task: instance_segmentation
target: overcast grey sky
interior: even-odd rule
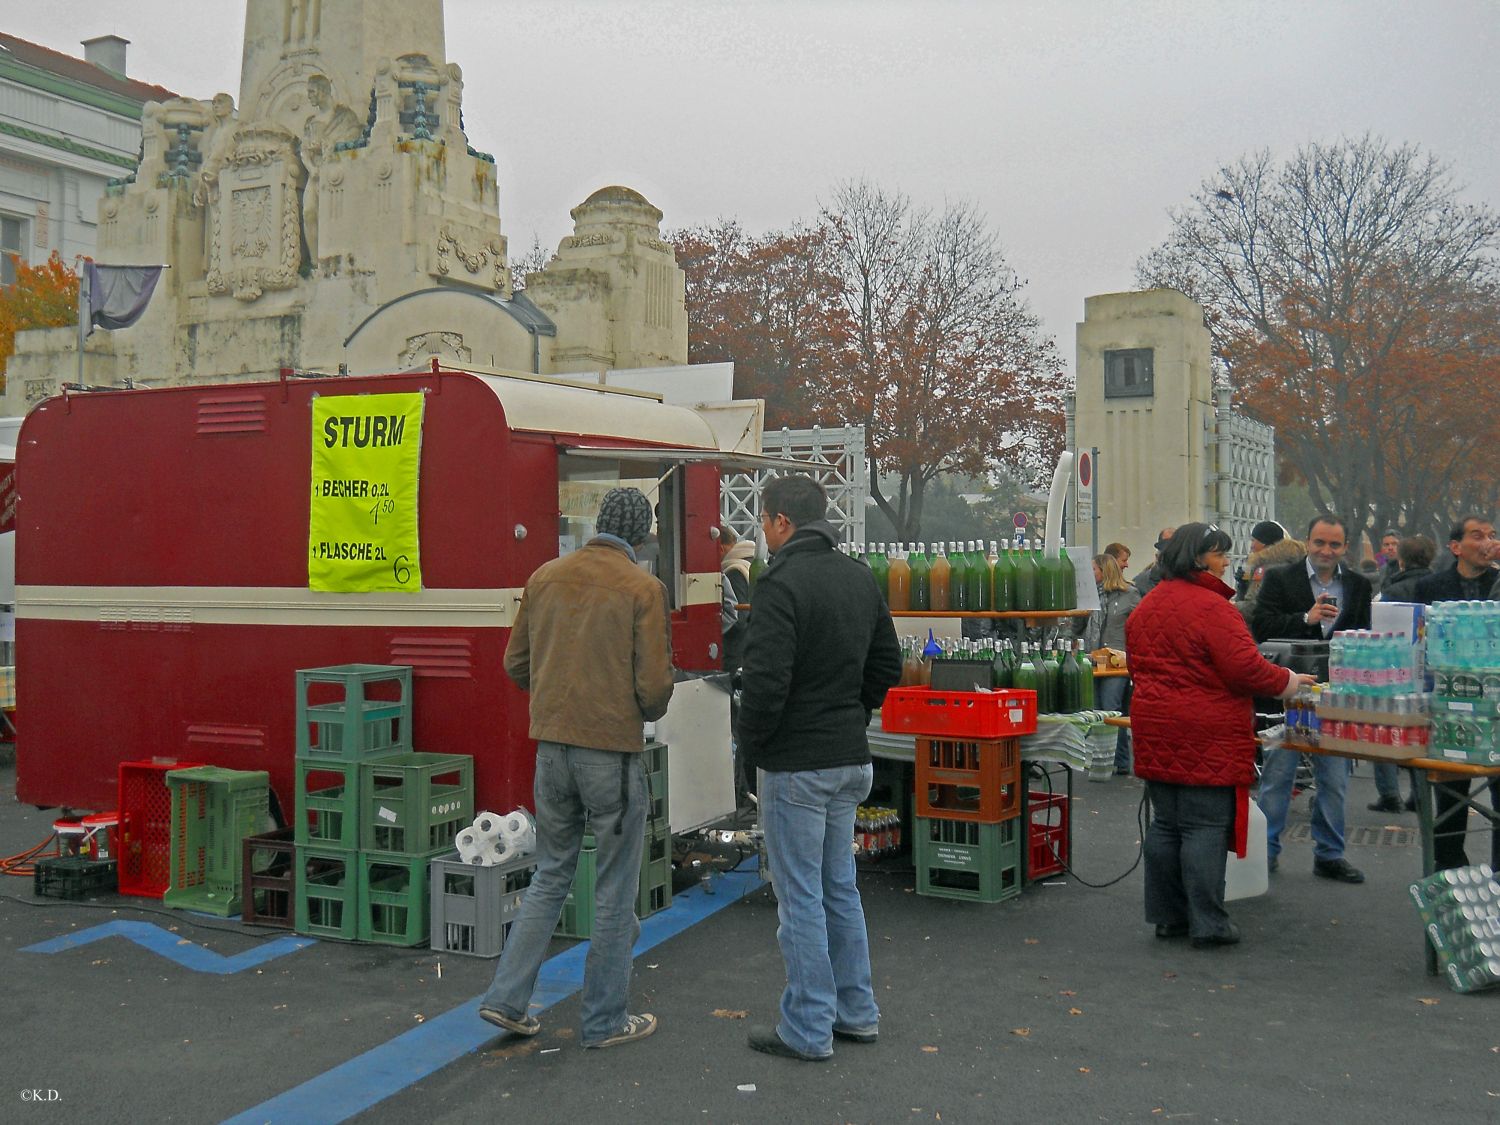
[[[1070,365],[1085,296],[1132,287],[1135,260],[1167,232],[1167,207],[1180,203],[1221,163],[1262,147],[1287,156],[1302,142],[1373,132],[1393,142],[1414,141],[1449,163],[1470,199],[1500,208],[1500,4],[1493,0],[1292,0],[985,3],[933,0],[447,0],[447,57],[464,68],[466,125],[473,145],[497,157],[502,226],[517,254],[537,235],[549,248],[572,229],[568,211],[597,187],[620,182],[644,192],[673,228],[734,216],[755,233],[811,217],[839,180],[863,176],[938,209],[948,199],[972,200],[987,214],[1034,307]],[[237,90],[245,0],[7,0],[0,28],[74,55],[82,38],[112,33],[130,38],[130,75],[198,97]]]

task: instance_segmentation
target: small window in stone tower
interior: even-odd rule
[[[19,256],[24,263],[26,259],[25,243],[26,223],[20,218],[0,215],[0,286],[9,286],[14,284],[17,276],[16,265],[13,256]]]
[[[1146,348],[1105,351],[1104,356],[1105,373],[1104,392],[1106,398],[1129,397],[1152,397],[1154,392],[1153,349]]]

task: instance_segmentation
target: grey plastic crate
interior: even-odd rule
[[[488,958],[500,956],[510,924],[517,916],[536,864],[534,855],[521,856],[496,866],[486,867],[467,864],[454,852],[431,859],[430,868],[430,946],[433,951]]]

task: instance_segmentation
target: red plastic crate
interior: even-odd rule
[[[881,724],[884,731],[934,737],[964,737],[982,739],[1000,739],[1035,733],[1037,721],[1036,692],[1023,689],[1008,689],[992,692],[966,692],[907,687],[889,689],[881,708]]]
[[[922,817],[990,823],[995,823],[1016,817],[1020,814],[1021,769],[1019,740],[1014,738],[991,740],[919,738],[915,750],[915,780],[916,814]]]
[[[1031,881],[1064,872],[1070,862],[1070,814],[1069,799],[1066,794],[1032,790],[1029,794],[1027,840],[1027,880]]]
[[[159,759],[120,763],[118,778],[119,841],[118,888],[119,894],[161,898],[170,885],[171,795],[166,783],[166,774],[173,770],[195,767],[202,763]]]

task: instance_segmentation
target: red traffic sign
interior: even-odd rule
[[[1028,522],[1028,518],[1026,513],[1022,511],[1017,511],[1013,517],[1013,526],[1018,529],[1026,528]]]
[[[1086,451],[1079,454],[1078,464],[1079,480],[1080,485],[1086,487],[1090,486],[1092,474],[1092,462],[1090,454]]]

